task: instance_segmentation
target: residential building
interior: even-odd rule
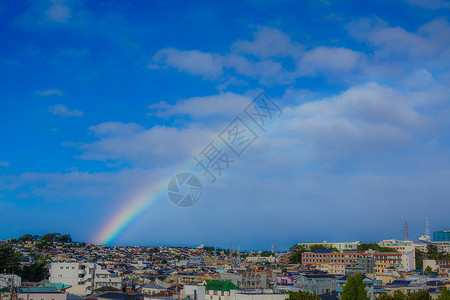
[[[116,288],[120,290],[122,287],[122,280],[120,277],[116,276],[114,272],[104,269],[101,265],[94,263],[82,263],[74,262],[76,263],[60,262],[52,262],[50,266],[50,277],[49,279],[50,283],[62,283],[73,287],[79,285],[85,286],[88,293],[100,287],[109,286]]]
[[[13,274],[0,274],[0,288],[2,288],[7,287],[12,285],[15,287],[20,287],[21,285],[21,277],[17,275]]]
[[[441,272],[441,269],[449,269],[450,267],[450,260],[440,260],[424,259],[423,262],[423,270],[424,270],[428,267],[429,267],[434,271]]]
[[[333,275],[345,275],[346,269],[346,264],[344,263],[320,263],[316,264],[316,269]]]
[[[63,292],[59,291],[58,292],[55,288],[35,287],[21,287],[18,292],[17,296],[17,300],[66,300],[67,298],[67,294]]]
[[[345,270],[345,274],[347,275],[351,275],[360,274],[362,275],[370,273],[374,273],[375,262],[375,258],[372,256],[366,256],[359,258],[351,263],[350,265],[346,266]]]
[[[371,299],[375,299],[375,297],[381,294],[386,292],[386,290],[379,286],[381,282],[377,280],[373,280],[369,278],[365,277],[363,277],[363,283],[364,283],[367,294],[370,298]],[[338,297],[340,298],[343,288],[347,281],[348,276],[343,276],[345,277],[341,277],[336,280],[336,290],[338,293]]]
[[[141,292],[144,294],[148,295],[157,294],[161,292],[166,291],[166,288],[160,285],[156,284],[144,284],[142,285],[141,286]]]
[[[181,294],[183,299],[205,300],[206,290],[205,286],[203,285],[184,285],[183,289]]]
[[[288,294],[283,294],[279,293],[277,294],[272,292],[272,290],[230,290],[230,300],[285,300],[289,298]]]
[[[343,253],[333,252],[330,250],[318,250],[313,252],[308,252],[302,253],[302,264],[307,265],[315,265],[321,263],[343,263],[347,265],[351,264],[351,263],[360,258],[363,257],[364,253]]]
[[[304,275],[300,275],[296,277],[295,276],[296,282],[293,287],[299,290],[317,294],[318,295],[329,294],[336,290],[336,277],[332,275],[324,274],[306,274]]]
[[[230,294],[231,295],[230,291],[238,289],[238,287],[231,282],[225,281],[213,280],[209,280],[208,282],[207,280],[205,295],[205,299],[210,300],[231,300]]]
[[[356,251],[358,246],[360,243],[360,241],[350,242],[329,242],[325,241],[321,243],[298,243],[299,246],[304,246],[309,247],[313,245],[319,245],[336,248],[339,252],[350,251]]]

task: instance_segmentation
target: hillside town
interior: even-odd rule
[[[414,241],[389,239],[369,244],[357,241],[341,242],[298,243],[285,252],[268,251],[254,251],[246,252],[239,249],[221,249],[201,245],[195,248],[179,247],[115,247],[73,242],[70,235],[48,234],[41,236],[26,235],[19,238],[3,241],[0,247],[0,300],[75,300],[84,299],[95,300],[173,299],[228,300],[263,299],[271,300],[294,299],[353,299],[345,296],[350,288],[350,281],[359,280],[365,294],[361,299],[447,299],[450,282],[450,231],[437,231],[432,236],[428,233]],[[394,298],[402,294],[405,298]]]

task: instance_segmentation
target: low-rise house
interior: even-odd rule
[[[230,291],[239,289],[238,287],[231,282],[226,281],[212,280],[208,280],[206,283],[205,299],[210,300],[231,300],[230,295],[231,295]]]
[[[304,275],[300,275],[294,279],[296,279],[296,284],[295,282],[294,287],[298,290],[317,294],[318,295],[328,294],[336,290],[336,277],[332,275],[326,274],[306,274]]]
[[[364,283],[367,294],[370,299],[375,299],[376,296],[386,292],[386,291],[381,285],[380,287],[381,282],[377,280],[375,280],[365,277],[363,277],[363,283]],[[349,276],[345,276],[337,279],[336,282],[337,287],[336,288],[336,292],[338,292],[338,296],[339,298],[341,294]]]
[[[156,284],[145,284],[141,285],[141,292],[144,294],[148,295],[157,294],[166,291],[166,288],[160,285]]]
[[[21,285],[21,277],[17,275],[13,274],[0,274],[0,288],[8,287],[12,285],[16,287],[20,287]]]

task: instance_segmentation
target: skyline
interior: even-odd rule
[[[444,212],[450,208],[450,148],[450,25],[448,20],[450,1],[397,0],[362,3],[355,1],[254,1],[187,4],[181,1],[163,2],[134,1],[127,2],[49,1],[3,3],[0,7],[2,47],[1,71],[0,130],[4,145],[0,150],[0,239],[51,232],[70,233],[75,240],[114,245],[211,245],[225,248],[232,244],[241,245],[241,249],[267,249],[271,243],[285,250],[297,242],[354,241],[370,242],[391,238],[403,239],[403,223],[408,220],[410,237],[418,237],[425,232],[425,217],[429,218],[431,231],[448,230],[450,225]],[[241,154],[228,153],[231,164],[213,182],[194,161],[212,140],[226,150],[222,133],[237,116],[257,136]],[[181,172],[191,172],[200,179],[203,191],[197,204],[186,208],[177,207],[168,199],[167,186],[171,178]],[[260,128],[245,114],[245,109],[263,90],[283,112],[268,127]]]

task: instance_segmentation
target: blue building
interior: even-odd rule
[[[433,232],[433,241],[450,241],[450,230],[446,230],[448,231],[437,231]]]

